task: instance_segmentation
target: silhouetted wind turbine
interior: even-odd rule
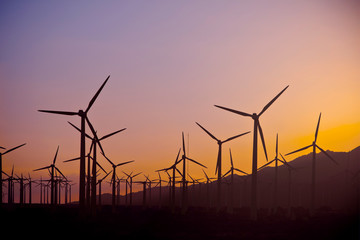
[[[315,206],[315,201],[316,181],[316,148],[317,148],[323,153],[331,160],[338,165],[337,161],[333,158],[320,147],[316,144],[318,133],[321,116],[321,112],[319,116],[319,117],[315,134],[315,138],[312,144],[294,151],[286,154],[285,156],[298,152],[305,150],[311,147],[313,148],[312,161],[312,173],[311,192],[311,196],[310,211],[312,215],[314,214]]]
[[[222,141],[217,138],[202,126],[198,123],[196,122],[197,125],[203,130],[212,138],[216,141],[217,141],[218,147],[218,154],[216,166],[215,174],[218,174],[217,185],[217,209],[218,211],[221,207],[221,189],[222,183],[221,185],[222,173],[222,144],[237,138],[244,135],[248,134],[250,131],[231,137],[223,141]]]
[[[275,158],[258,169],[258,171],[275,162],[275,167],[274,184],[273,201],[273,207],[272,209],[274,213],[276,213],[278,206],[277,202],[278,182],[278,161],[285,163],[278,158],[278,133],[276,136],[276,153]]]
[[[54,204],[56,200],[55,201],[56,196],[54,192],[54,188],[55,178],[54,179],[55,169],[58,172],[66,179],[66,178],[63,174],[55,165],[58,153],[59,147],[59,145],[55,154],[54,159],[51,165],[37,169],[33,170],[34,171],[44,170],[47,169],[52,169],[50,170],[51,178],[50,182],[51,184],[51,204]]]
[[[183,214],[186,212],[187,208],[187,193],[186,172],[186,160],[188,160],[201,166],[205,168],[207,168],[207,167],[192,159],[186,156],[185,145],[184,137],[184,133],[182,131],[182,137],[183,153],[182,157],[176,164],[181,163],[179,162],[183,161],[183,165],[182,180],[182,212]]]
[[[121,163],[115,165],[102,151],[101,153],[109,162],[112,166],[113,168],[112,173],[113,171],[111,182],[112,180],[112,202],[113,210],[115,210],[115,194],[116,178],[116,168],[119,166],[133,162],[134,162],[134,160]]]
[[[205,171],[202,168],[203,173],[205,174],[206,180],[206,205],[208,209],[210,206],[210,199],[211,201],[209,194],[209,186],[212,181],[210,181],[216,179],[215,177],[213,178],[209,178]]]
[[[2,156],[8,153],[21,147],[25,145],[26,143],[20,145],[10,149],[2,153],[0,151],[0,203],[1,205],[3,201],[2,200],[3,191],[2,188],[3,184],[1,183],[3,182],[2,177]],[[0,147],[1,149],[5,149],[4,147]]]
[[[162,182],[166,182],[166,181],[161,179],[160,171],[157,171],[159,177],[160,178],[156,180],[158,180],[159,190],[159,208],[163,207],[162,206]],[[167,171],[166,173],[168,174]]]
[[[130,206],[132,206],[132,188],[133,178],[137,176],[143,172],[138,173],[134,175],[131,174],[133,173],[128,174],[123,171],[122,171],[128,178],[129,179],[130,179],[129,185],[130,187]]]
[[[265,142],[261,126],[260,125],[259,118],[277,99],[289,86],[287,86],[266,105],[265,106],[259,114],[255,113],[251,114],[228,108],[216,105],[215,106],[222,109],[238,114],[242,116],[250,117],[254,120],[253,141],[253,151],[252,172],[252,176],[251,199],[251,219],[253,220],[257,220],[257,162],[258,156],[257,158],[258,129],[260,134],[260,135],[265,155],[267,161],[267,158],[268,160],[266,149]]]
[[[101,197],[102,191],[101,187],[102,181],[106,179],[106,177],[113,171],[111,171],[107,173],[103,178],[99,179],[97,183],[99,186],[99,195],[98,204],[100,207],[102,203],[101,201]]]
[[[9,178],[5,179],[8,181],[8,204],[10,204],[14,203],[14,182],[12,181],[17,180],[17,179],[13,177],[14,175],[14,165],[13,163],[11,174],[10,176],[4,172],[2,170],[2,174],[3,173]]]
[[[92,169],[91,194],[91,204],[93,212],[95,212],[96,200],[96,173],[97,157],[97,146],[98,144],[100,148],[103,153],[105,153],[101,145],[101,141],[110,137],[127,129],[125,128],[124,128],[106,135],[100,138],[98,138],[97,133],[89,120],[87,120],[89,126],[93,134],[93,137],[91,137],[85,133],[85,136],[90,139],[91,139],[92,143],[90,150],[93,149],[93,162]],[[71,125],[80,132],[81,132],[81,130],[73,124],[71,122],[67,122]]]
[[[227,172],[222,176],[223,178],[227,176],[230,172],[231,175],[230,186],[231,187],[230,192],[230,210],[231,214],[233,212],[233,208],[234,204],[233,205],[234,193],[234,181],[233,174],[234,176],[234,171],[236,171],[243,174],[247,175],[249,174],[239,169],[234,167],[233,160],[232,156],[231,149],[229,149],[230,156],[230,160],[231,166],[230,170]]]
[[[170,199],[170,203],[172,211],[174,211],[175,203],[175,185],[176,171],[182,176],[181,172],[176,168],[176,165],[179,163],[178,160],[181,149],[182,148],[180,148],[177,155],[176,159],[174,163],[171,167],[158,170],[156,170],[157,172],[161,171],[165,171],[166,172],[171,169],[172,169],[172,175],[173,175],[172,179],[172,183],[170,183],[171,187]]]
[[[87,114],[108,80],[110,76],[111,75],[109,75],[96,93],[89,103],[88,106],[85,111],[81,110],[77,112],[60,111],[44,110],[37,110],[40,112],[50,113],[63,115],[67,115],[72,116],[77,115],[81,117],[81,128],[80,149],[80,165],[79,196],[79,200],[80,208],[84,210],[85,202],[85,120],[90,126],[87,116]]]
[[[145,209],[147,204],[146,203],[146,190],[147,180],[143,181],[137,181],[133,183],[138,183],[143,185],[143,209]]]
[[[288,203],[289,215],[292,216],[292,210],[291,212],[292,206],[291,200],[292,184],[292,171],[298,170],[302,168],[295,168],[290,165],[282,155],[280,152],[281,159],[282,157],[282,162],[287,166],[288,172],[288,200],[287,198]]]

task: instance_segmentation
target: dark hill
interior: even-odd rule
[[[317,153],[316,168],[316,207],[328,207],[332,209],[339,210],[354,211],[356,204],[356,179],[355,175],[360,169],[360,146],[349,152],[337,152],[327,151],[340,165],[335,164],[322,153]],[[291,182],[290,199],[289,196],[289,171],[286,166],[280,165],[278,169],[278,204],[282,207],[309,207],[310,197],[310,187],[312,170],[312,152],[292,160],[289,164],[296,169],[291,173]],[[259,208],[265,208],[272,207],[273,201],[275,167],[267,167],[258,172],[258,190]],[[189,199],[189,206],[205,206],[208,198],[212,207],[213,206],[216,192],[216,181],[208,185],[204,184],[188,185]],[[250,198],[251,176],[242,176],[234,175],[234,207],[245,207],[249,206]],[[149,205],[158,206],[160,196],[159,187],[151,188],[151,197],[149,189],[147,192],[147,200]],[[230,185],[224,182],[223,192],[223,206],[227,205],[229,202]],[[169,194],[169,190],[165,183],[161,190],[163,207],[168,205]],[[133,205],[142,205],[143,194],[142,191],[133,193]],[[102,194],[102,200],[103,204],[111,204],[111,194]],[[177,205],[180,205],[181,194],[181,190],[178,186],[176,189],[176,196]],[[125,196],[120,196],[120,204],[125,204]],[[230,181],[230,176],[227,176],[223,182]],[[206,195],[207,186],[209,189],[209,199]]]

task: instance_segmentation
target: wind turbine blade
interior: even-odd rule
[[[0,146],[1,149],[7,149],[5,148]]]
[[[265,106],[262,111],[258,114],[259,117],[273,104],[276,100],[289,86],[289,85],[286,87],[277,95],[266,105]]]
[[[215,172],[215,176],[216,175],[220,164],[220,160],[221,156],[220,157],[221,153],[221,149],[220,151],[221,145],[219,145],[218,155],[217,160]]]
[[[129,178],[132,176],[126,173],[127,172],[121,171]]]
[[[90,146],[89,153],[85,156],[90,156],[91,153],[94,146],[94,142],[93,140]]]
[[[101,180],[102,182],[112,171],[112,170],[106,174]]]
[[[154,172],[167,171],[170,169],[171,169],[171,166],[170,168],[166,168],[157,170]]]
[[[103,140],[113,135],[123,131],[127,129],[125,128],[122,129],[117,131],[116,131],[112,133],[106,135],[99,139],[99,141]]]
[[[249,131],[244,133],[243,133],[229,138],[222,142],[223,143],[227,142],[239,137],[247,134],[251,132]]]
[[[137,176],[143,172],[139,172],[141,173],[138,173],[131,177],[133,178]],[[158,173],[159,173],[159,172],[158,171]],[[159,175],[160,177],[160,174]]]
[[[188,159],[188,160],[193,162],[205,168],[207,168],[207,167],[194,160],[187,157],[185,158]]]
[[[3,155],[17,149],[27,144],[25,143],[23,144],[22,144],[18,146],[8,150],[1,154]]]
[[[187,174],[191,179],[194,183],[196,181],[188,174]]]
[[[76,126],[70,122],[68,120],[68,123],[81,133],[81,130]],[[87,134],[85,132],[85,135],[87,138],[92,139],[92,137],[91,137]]]
[[[285,156],[295,153],[300,151],[305,150],[308,148],[312,147],[314,145],[310,144],[312,145],[309,145],[305,147],[299,149],[289,153],[285,154]]]
[[[55,169],[66,179],[67,179],[63,173],[55,166]]]
[[[78,115],[78,112],[72,112],[64,111],[60,111],[44,110],[38,110],[39,112],[50,113],[64,115],[68,115],[72,116],[74,115]]]
[[[182,178],[183,176],[183,175],[175,166],[175,170],[179,173]]]
[[[47,169],[52,167],[50,166],[46,166],[48,167],[45,167],[33,170],[33,171],[37,171]]]
[[[204,170],[202,168],[202,170],[205,175],[208,181],[209,180],[210,180],[208,176]]]
[[[114,165],[114,163],[107,157],[105,155],[102,151],[101,153],[109,162],[113,167]]]
[[[86,119],[85,117],[87,123],[88,123],[89,128],[90,128],[92,133],[93,133],[95,139],[98,140],[96,132],[93,126],[89,120],[87,116],[86,115]]]
[[[260,122],[258,122],[258,127],[261,139],[262,144],[266,158],[267,162],[268,160],[268,158],[266,148],[265,142],[262,129],[260,125]]]
[[[177,164],[179,155],[180,153],[181,149],[180,147],[176,158],[175,164]]]
[[[55,163],[57,158],[59,147],[58,145],[57,149],[53,162],[54,165]]]
[[[265,164],[259,168],[257,169],[260,170],[271,164],[271,163],[275,161],[275,159]]]
[[[321,148],[317,145],[314,145],[323,153],[331,160],[336,164],[339,165],[339,163],[327,153]]]
[[[105,169],[97,162],[96,161],[96,165],[100,167],[100,169],[101,169],[106,173],[107,173]]]
[[[105,153],[102,146],[100,141],[97,141],[99,147],[101,151],[101,152],[105,154]]]
[[[285,163],[288,163],[281,153],[280,154],[280,155],[282,159]],[[289,164],[289,166],[290,166],[290,165]]]
[[[129,161],[117,164],[116,167],[126,164],[133,162],[134,162],[134,160],[130,160],[132,161]]]
[[[278,140],[278,134],[276,134],[276,157],[278,156],[279,150],[278,152],[279,147]]]
[[[0,171],[7,176],[9,178],[11,177],[6,173],[4,171]]]
[[[78,158],[75,158],[63,161],[64,162],[69,162],[77,160],[81,159],[79,158],[81,157],[76,157]]]
[[[222,177],[223,178],[228,175],[231,171],[231,168],[229,171],[225,173]]]
[[[234,170],[242,173],[246,175],[250,175],[249,174],[239,169],[235,168],[234,169]]]
[[[252,115],[247,113],[232,109],[216,105],[213,106],[229,111],[243,116],[253,117],[252,116]]]
[[[217,141],[220,141],[218,139],[207,130],[198,123],[196,122],[197,125],[204,131],[212,138]]]
[[[318,121],[316,130],[315,134],[315,138],[314,142],[316,143],[317,138],[318,134],[319,126],[321,117],[321,113],[320,113]]]
[[[183,151],[183,155],[187,154],[184,152],[186,152],[185,149],[185,143],[184,138],[184,134],[182,131],[182,139]]]
[[[234,165],[233,167],[233,162],[231,150],[229,147],[230,157],[231,166],[233,169]]]
[[[99,89],[89,103],[89,104],[85,112],[87,113],[90,109],[93,104],[96,100],[98,96],[107,82],[110,77],[110,75],[109,75]]]

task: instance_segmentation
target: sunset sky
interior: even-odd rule
[[[10,173],[13,163],[17,175],[30,173],[33,178],[47,177],[46,171],[36,173],[31,170],[49,165],[59,144],[58,168],[73,181],[78,181],[79,163],[62,163],[65,160],[79,156],[80,136],[67,122],[80,126],[80,117],[38,113],[38,109],[74,111],[84,109],[109,74],[110,78],[88,115],[100,137],[126,126],[127,130],[102,142],[108,157],[115,163],[131,160],[135,162],[120,168],[118,172],[121,177],[121,170],[147,173],[152,178],[157,178],[156,169],[167,167],[172,164],[181,145],[181,134],[184,130],[189,150],[189,156],[207,166],[208,175],[214,175],[217,155],[217,144],[194,123],[199,123],[222,140],[253,129],[253,120],[214,107],[215,104],[250,113],[258,112],[286,86],[291,85],[281,96],[260,118],[270,161],[274,157],[276,133],[279,133],[279,152],[286,153],[310,144],[313,140],[319,113],[322,113],[318,142],[322,148],[334,151],[348,151],[360,145],[360,4],[356,1],[331,0],[313,1],[278,1],[57,1],[1,1],[0,6],[0,105],[1,117],[0,126],[1,146],[8,148],[27,142],[27,146],[3,156],[3,170]],[[247,172],[251,173],[252,133],[223,145],[223,172],[229,169],[229,148],[231,147],[235,166]],[[190,163],[189,172],[196,177],[204,177],[200,167]],[[259,166],[266,162],[261,145],[259,145]],[[101,156],[99,162],[109,172],[112,166]]]

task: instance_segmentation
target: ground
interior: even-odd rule
[[[13,236],[19,239],[24,237],[37,239],[54,238],[58,239],[81,238],[91,237],[95,239],[99,237],[103,238],[110,237],[114,239],[193,239],[287,239],[359,239],[359,223],[358,216],[354,215],[335,213],[322,214],[312,218],[304,218],[291,220],[283,216],[263,216],[256,222],[251,221],[239,213],[231,215],[222,212],[218,213],[208,212],[203,209],[189,209],[188,213],[184,215],[177,211],[172,213],[166,209],[160,209],[156,208],[150,209],[119,207],[114,214],[110,206],[103,206],[102,212],[98,211],[96,217],[85,214],[79,214],[78,206],[62,206],[52,207],[34,204],[21,206],[17,205],[9,206],[4,204],[1,208],[1,228],[4,236]]]

